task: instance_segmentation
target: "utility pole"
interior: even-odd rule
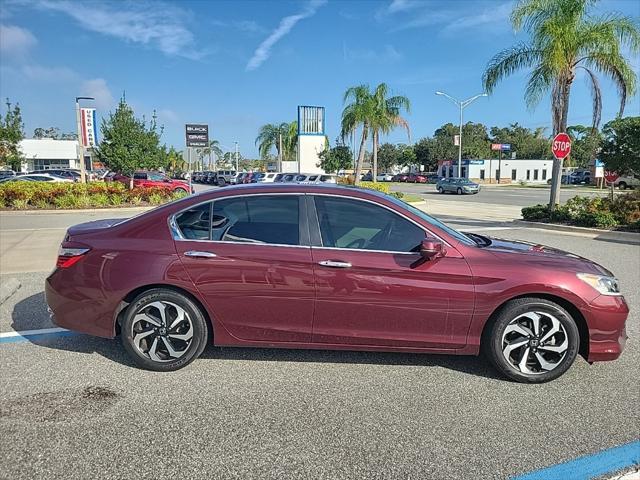
[[[81,96],[79,97],[75,97],[76,117],[77,123],[77,132],[78,146],[77,151],[80,170],[81,180],[82,183],[86,183],[86,168],[84,158],[84,150],[82,134],[81,116],[80,109],[80,100],[94,100],[94,97],[85,97]]]
[[[452,97],[445,93],[440,91],[436,91],[435,94],[437,95],[444,96],[448,98],[459,107],[460,111],[459,138],[458,171],[458,177],[461,177],[462,159],[462,140],[463,118],[463,110],[474,101],[479,98],[488,96],[485,92],[474,96],[462,101]]]
[[[239,155],[238,148],[238,143],[236,140],[235,145],[235,154],[236,168],[236,172],[239,172],[239,166],[238,153]]]
[[[282,172],[282,134],[280,131],[279,135],[279,139],[278,158],[278,163],[277,170],[278,172]]]

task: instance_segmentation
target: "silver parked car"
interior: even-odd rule
[[[442,194],[448,192],[460,194],[477,194],[480,190],[480,185],[471,181],[466,178],[451,177],[449,178],[443,178],[438,181],[436,185],[437,191]]]

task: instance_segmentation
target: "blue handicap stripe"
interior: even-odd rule
[[[8,337],[0,337],[0,344],[7,343],[13,343],[26,342],[31,341],[36,339],[40,340],[44,340],[51,339],[57,337],[77,335],[79,334],[77,332],[69,331],[61,331],[63,332],[58,332],[42,334],[24,335],[20,335]]]
[[[609,473],[614,473],[633,466],[640,467],[640,440],[623,445],[605,450],[591,455],[587,455],[570,461],[515,477],[511,480],[582,480],[591,479]]]

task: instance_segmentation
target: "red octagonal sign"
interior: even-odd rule
[[[552,144],[552,150],[553,154],[557,159],[561,160],[567,157],[571,150],[571,140],[567,133],[558,133],[555,137]]]

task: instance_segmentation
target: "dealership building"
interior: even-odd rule
[[[504,158],[500,159],[470,159],[462,160],[461,176],[478,183],[509,183],[522,181],[529,183],[546,183],[552,176],[553,159],[516,159]],[[438,162],[438,174],[444,177],[458,177],[458,160],[444,160]]]
[[[24,159],[21,168],[22,173],[37,170],[42,170],[66,168],[79,169],[78,154],[78,142],[75,140],[57,140],[45,138],[46,139],[24,139],[19,142],[19,149]],[[85,163],[87,170],[91,170],[92,165],[90,152],[85,151]]]

